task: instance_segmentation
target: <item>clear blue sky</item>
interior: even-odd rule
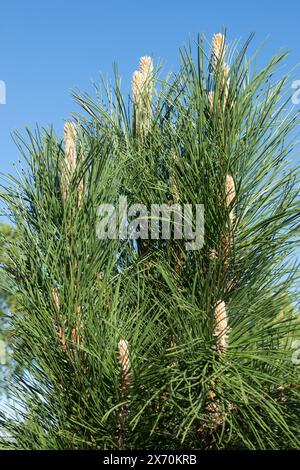
[[[235,1],[163,0],[136,1],[66,0],[10,0],[1,3],[0,16],[0,79],[7,83],[7,105],[0,105],[0,172],[12,171],[12,163],[17,161],[18,153],[10,137],[11,130],[22,129],[27,125],[33,128],[36,122],[43,126],[53,123],[58,133],[63,125],[63,120],[69,117],[71,112],[78,109],[70,96],[70,91],[76,87],[91,92],[91,80],[97,80],[99,71],[110,74],[113,60],[118,62],[121,74],[128,81],[141,55],[150,54],[157,60],[162,57],[169,67],[178,66],[178,48],[190,38],[196,38],[197,31],[203,31],[209,39],[225,25],[228,30],[228,37],[245,39],[252,30],[257,33],[253,44],[257,46],[268,36],[268,41],[262,53],[263,60],[281,48],[292,49],[287,65],[291,68],[300,62],[300,41],[299,36],[300,0],[286,0],[282,2],[266,0],[246,2]]]

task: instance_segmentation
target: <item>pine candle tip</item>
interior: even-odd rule
[[[133,73],[132,82],[132,91],[134,103],[137,104],[143,87],[143,75],[140,71],[136,71]]]
[[[212,50],[214,55],[217,60],[220,60],[224,52],[225,42],[225,38],[223,34],[221,33],[216,33],[218,34],[214,34],[212,40]]]
[[[132,82],[132,91],[134,108],[135,118],[135,128],[137,133],[142,137],[146,135],[149,131],[151,126],[151,104],[153,88],[153,64],[150,56],[144,56],[140,58],[139,70],[133,73]]]
[[[227,207],[230,207],[236,196],[236,193],[234,180],[232,176],[231,175],[227,175],[226,180],[226,203]],[[234,224],[235,218],[235,212],[233,208],[232,208],[229,215],[230,222],[231,226]]]
[[[210,261],[214,262],[218,259],[218,255],[216,250],[214,248],[212,249],[211,249],[209,253],[209,257]]]
[[[224,63],[222,69],[223,67],[223,76],[226,78],[229,74],[230,70],[230,66],[228,64]]]
[[[76,163],[76,137],[77,133],[75,124],[69,121],[65,123],[64,128],[65,151],[67,162],[68,168],[70,173],[73,173]]]
[[[77,132],[76,131],[76,126],[73,122],[69,121],[66,121],[64,127],[64,133],[65,139],[70,139],[74,140],[76,137]]]
[[[232,176],[228,174],[226,177],[226,201],[227,207],[229,207],[235,197],[235,185],[234,180]]]
[[[217,338],[217,350],[223,352],[227,349],[228,345],[227,339],[228,327],[228,317],[227,312],[226,305],[224,301],[219,301],[215,308],[215,331],[214,333]]]
[[[62,169],[61,187],[63,198],[65,201],[68,195],[69,185],[70,181],[74,173],[76,166],[77,161],[76,144],[76,140],[77,132],[75,123],[68,121],[64,125],[64,133],[65,155],[65,160],[63,170]]]
[[[211,113],[213,111],[214,99],[214,91],[209,91],[208,97],[210,109]]]
[[[152,58],[149,56],[142,56],[140,59],[140,64],[139,68],[141,73],[145,76],[146,75],[150,75],[153,71],[153,65]]]
[[[121,367],[123,372],[126,374],[128,373],[130,367],[129,352],[129,348],[128,341],[123,339],[121,339],[118,344],[119,358],[119,363]]]

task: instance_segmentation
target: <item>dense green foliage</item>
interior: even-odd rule
[[[18,231],[18,237],[9,248],[9,263],[6,269],[10,292],[15,295],[22,314],[13,316],[15,359],[22,369],[15,372],[10,391],[16,399],[17,420],[11,408],[0,421],[10,439],[3,439],[2,447],[24,449],[180,449],[260,449],[299,448],[299,369],[292,361],[291,341],[299,335],[296,313],[298,271],[290,260],[299,241],[299,170],[290,164],[287,157],[293,149],[292,137],[299,120],[296,113],[289,112],[288,77],[275,80],[274,75],[285,55],[276,55],[264,69],[256,70],[254,61],[246,58],[246,49],[228,48],[224,53],[231,66],[224,86],[223,58],[217,61],[204,51],[203,41],[200,37],[196,59],[189,48],[182,51],[180,71],[163,80],[155,70],[142,113],[122,98],[117,75],[115,85],[100,86],[96,100],[84,95],[75,97],[88,115],[77,117],[77,164],[66,192],[62,189],[66,167],[65,144],[51,131],[28,133],[28,138],[18,137],[18,145],[26,164],[21,178],[11,180],[2,194],[10,216]],[[202,250],[186,251],[183,240],[99,240],[96,234],[97,208],[101,203],[117,203],[120,195],[128,196],[128,203],[203,203],[205,210],[205,242]],[[227,347],[220,350],[214,326],[217,305],[221,301],[225,304],[230,328]],[[119,340],[127,340],[130,367],[125,373],[118,355]],[[234,196],[229,204],[226,189],[228,174],[234,179]]]
[[[0,395],[7,389],[6,385],[9,378],[13,363],[11,355],[12,349],[13,332],[9,325],[10,316],[12,311],[16,312],[17,308],[14,297],[7,288],[6,283],[6,276],[2,271],[0,287]],[[9,225],[1,222],[0,227],[0,270],[4,266],[8,266],[9,260],[7,253],[9,245],[14,243],[16,235],[15,230]]]

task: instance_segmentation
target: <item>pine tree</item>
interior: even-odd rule
[[[297,284],[299,271],[293,260],[294,248],[299,245],[299,170],[287,160],[294,147],[294,131],[299,122],[297,113],[290,110],[288,76],[275,79],[286,54],[278,54],[262,69],[256,70],[254,58],[248,58],[249,40],[239,51],[235,44],[229,47],[223,34],[215,34],[208,52],[203,37],[199,36],[196,58],[190,46],[181,50],[181,69],[162,80],[150,57],[141,57],[139,70],[133,74],[132,95],[127,104],[121,92],[117,70],[115,84],[104,84],[94,100],[86,94],[74,96],[85,112],[66,124],[62,141],[50,129],[16,137],[26,165],[19,179],[11,178],[2,195],[10,216],[18,231],[18,237],[10,247],[6,276],[22,313],[12,317],[15,335],[15,358],[22,368],[15,372],[10,388],[17,405],[1,415],[1,423],[6,433],[1,442],[4,448],[25,449],[274,449],[299,448],[299,369],[292,361],[293,341],[299,337],[299,323],[297,315]],[[133,237],[99,238],[99,206],[112,203],[117,209],[121,196],[129,204],[204,205],[204,244],[201,249],[186,250],[186,239],[164,239],[160,225],[158,239],[138,239],[139,233],[148,229],[145,219],[134,227],[130,214],[121,227]],[[109,219],[112,227],[121,214],[119,208]],[[175,213],[171,234],[176,232]]]

